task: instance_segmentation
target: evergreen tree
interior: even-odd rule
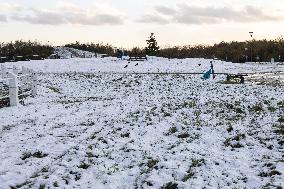
[[[147,47],[145,49],[147,55],[154,56],[152,55],[157,55],[158,52],[160,48],[157,43],[154,33],[151,33],[151,34],[148,40],[146,40],[147,43]]]

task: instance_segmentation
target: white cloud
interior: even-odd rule
[[[82,8],[74,4],[67,1],[60,1],[57,5],[56,9],[66,12],[70,12],[75,13],[82,12],[83,10]]]
[[[157,14],[153,13],[155,14],[148,13],[150,14],[146,14],[141,18],[137,20],[137,21],[141,23],[152,23],[165,24],[169,24],[170,22],[168,18],[164,16],[159,14]]]
[[[0,22],[7,22],[7,18],[6,15],[0,15]]]
[[[173,8],[165,6],[156,6],[152,14],[146,14],[138,20],[139,22],[150,23],[156,23],[161,24],[170,23],[193,24],[210,24],[214,23],[235,22],[243,23],[252,22],[273,21],[282,20],[284,16],[277,16],[273,14],[265,12],[264,10],[258,7],[248,6],[242,8],[242,10],[236,10],[230,7],[218,7],[210,6],[204,7],[185,4],[177,4],[177,6]],[[162,17],[164,19],[158,19]]]
[[[8,12],[19,11],[23,10],[23,6],[22,6],[18,4],[4,3],[0,3],[0,11],[3,12]]]
[[[11,19],[18,21],[24,21],[28,22],[32,24],[36,24],[51,25],[57,25],[64,24],[65,22],[65,21],[61,14],[57,12],[49,11],[45,11],[33,9],[31,9],[32,14],[24,14],[26,15],[16,14],[11,16]]]
[[[61,1],[58,5],[54,10],[42,9],[37,9],[33,8],[27,9],[26,7],[25,11],[20,11],[16,13],[11,14],[10,17],[11,19],[16,21],[27,22],[31,24],[54,25],[72,24],[81,25],[122,25],[126,19],[124,14],[116,10],[111,8],[101,7],[100,6],[88,8],[81,8],[81,7],[66,1]]]

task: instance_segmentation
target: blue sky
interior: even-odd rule
[[[18,39],[29,40],[37,40],[58,45],[78,40],[82,42],[107,42],[119,47],[121,46],[130,48],[136,45],[143,46],[147,37],[151,32],[155,33],[161,46],[174,45],[196,44],[200,43],[205,44],[210,44],[221,41],[242,40],[249,40],[248,31],[254,31],[256,39],[267,38],[269,39],[278,37],[284,34],[284,0],[278,0],[193,0],[190,1],[186,0],[51,0],[47,1],[31,0],[0,0],[0,40],[5,42]]]

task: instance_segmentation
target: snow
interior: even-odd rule
[[[125,60],[121,60],[116,58],[88,58],[84,59],[80,58],[74,58],[71,60],[68,59],[52,60],[47,59],[42,61],[37,61],[10,63],[5,64],[8,66],[14,65],[27,67],[43,73],[55,73],[78,72],[82,72],[99,73],[103,72],[110,73],[150,73],[169,72],[173,73],[192,72],[199,72],[197,73],[208,71],[210,68],[210,61],[213,60],[205,59],[177,59],[151,58],[150,56],[149,61],[145,62],[129,62]],[[233,74],[242,73],[255,73],[284,71],[284,65],[270,64],[258,64],[254,63],[246,64],[228,63],[220,61],[214,61],[214,68],[216,73],[229,73]],[[127,65],[126,69],[124,67]]]
[[[25,105],[0,109],[0,189],[13,187],[24,188],[55,187],[66,188],[160,188],[170,182],[178,184],[178,188],[255,188],[284,186],[283,143],[283,136],[275,131],[284,124],[278,121],[284,111],[284,94],[282,73],[272,74],[254,74],[245,85],[225,85],[219,82],[226,77],[219,74],[215,80],[211,79],[206,81],[201,80],[201,75],[159,74],[167,72],[171,73],[202,72],[209,70],[211,60],[195,59],[172,60],[151,57],[145,62],[130,62],[113,58],[68,59],[7,63],[6,67],[23,66],[36,70],[39,74],[39,95],[25,99]],[[214,61],[215,72],[224,73],[258,73],[283,71],[283,65],[268,64],[236,64]],[[274,78],[280,81],[277,85],[259,83],[258,78]],[[39,157],[35,152],[42,152]],[[31,154],[24,159],[24,154]],[[273,112],[270,107],[276,108]]]
[[[102,55],[102,54],[95,53],[87,51],[80,50],[72,48],[66,47],[56,47],[55,50],[55,54],[53,54],[53,55],[57,54],[60,58],[64,59],[77,58],[85,58],[100,57],[101,59]]]

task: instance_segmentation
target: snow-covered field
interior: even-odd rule
[[[27,66],[39,72],[39,95],[34,98],[26,98],[24,106],[4,108],[0,109],[0,188],[93,188],[97,189],[114,188],[269,188],[284,187],[284,101],[283,74],[267,74],[266,78],[276,80],[277,84],[258,82],[258,78],[266,79],[263,75],[253,75],[245,85],[226,85],[221,82],[226,77],[221,75],[206,81],[201,80],[199,75],[163,74],[158,73],[203,72],[210,68],[210,60],[197,59],[171,60],[159,58],[152,58],[147,62],[129,62],[110,58],[105,59],[83,59],[51,60],[11,63],[5,65]],[[284,71],[283,66],[267,64],[233,64],[215,61],[215,71],[222,73],[256,73]]]
[[[23,66],[31,68],[39,72],[46,73],[57,73],[76,72],[103,73],[101,72],[110,73],[149,73],[168,72],[172,73],[174,72],[178,73],[189,72],[204,72],[210,70],[210,61],[213,60],[205,59],[171,59],[171,60],[163,58],[153,58],[149,57],[147,62],[129,62],[125,60],[120,60],[116,58],[89,58],[85,59],[79,58],[68,59],[50,60],[48,59],[41,61],[20,62],[14,63],[7,63],[4,65],[10,66],[14,65],[19,66]],[[231,63],[223,62],[218,60],[214,62],[214,68],[215,72],[222,73],[252,73],[275,72],[279,71],[284,72],[284,65],[270,64],[258,64],[254,63],[244,64]]]

